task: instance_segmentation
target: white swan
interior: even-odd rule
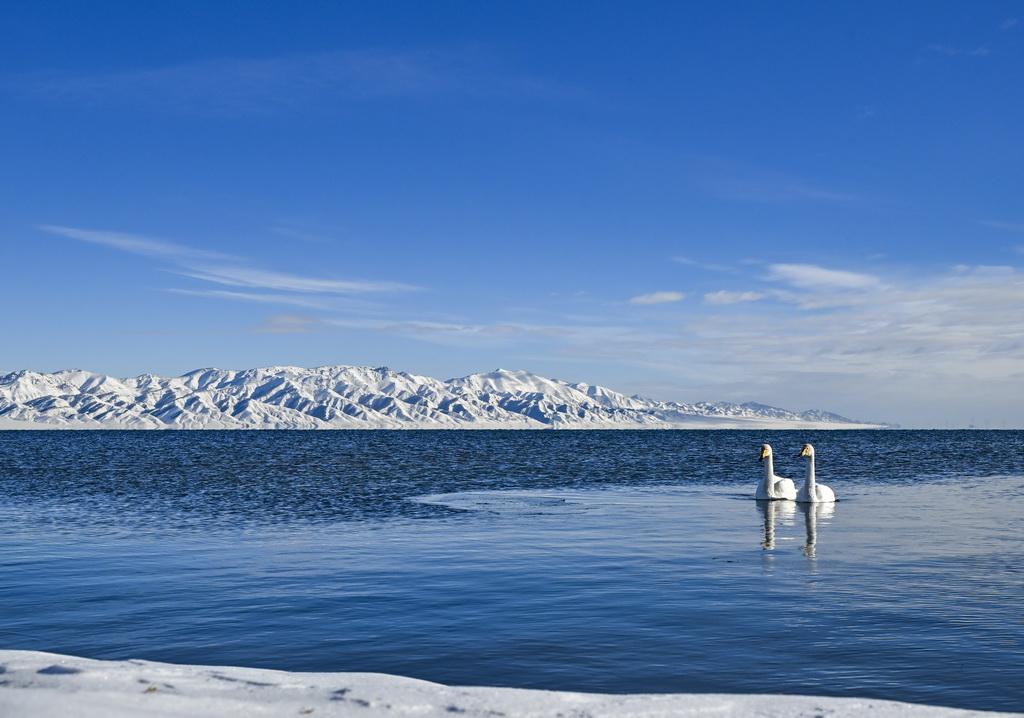
[[[780,477],[774,474],[773,465],[773,458],[771,446],[763,443],[760,459],[764,464],[764,477],[756,492],[755,498],[759,500],[795,499],[797,494],[793,480]]]
[[[798,456],[805,457],[806,473],[805,483],[796,496],[796,501],[807,503],[817,503],[832,502],[836,501],[834,491],[827,486],[817,483],[815,477],[815,469],[814,450],[812,445],[806,443]]]

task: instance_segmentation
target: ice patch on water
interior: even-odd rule
[[[584,504],[566,497],[549,494],[534,494],[495,491],[491,492],[463,492],[431,495],[413,498],[416,502],[434,505],[438,505],[457,510],[486,512],[495,514],[530,515],[577,513],[587,512],[588,507]]]

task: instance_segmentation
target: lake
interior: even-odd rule
[[[785,693],[873,697],[978,709],[1024,710],[1024,431],[630,431],[0,432],[0,646],[91,657],[318,671],[380,671],[456,685],[489,685],[621,693],[658,692]],[[761,443],[773,444],[776,472],[802,483],[803,462],[795,457],[804,441],[816,446],[818,480],[833,487],[839,500],[834,506],[753,501]]]

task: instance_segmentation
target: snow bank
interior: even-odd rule
[[[159,718],[163,717],[218,718],[225,716],[364,716],[368,717],[433,716],[583,717],[740,716],[774,718],[871,716],[875,718],[940,718],[1024,715],[951,709],[880,700],[777,695],[672,694],[658,695],[609,695],[482,687],[450,687],[419,680],[373,673],[295,673],[262,669],[176,665],[143,661],[99,661],[39,652],[0,650],[0,716],[15,718],[74,716],[78,718]]]

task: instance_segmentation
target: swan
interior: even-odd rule
[[[771,445],[763,444],[759,461],[764,462],[764,477],[762,483],[758,485],[755,498],[759,500],[795,499],[797,494],[793,480],[780,477],[774,474],[772,452]]]
[[[817,503],[832,502],[836,501],[834,491],[827,486],[817,483],[815,479],[815,470],[814,449],[811,444],[805,444],[799,456],[805,458],[805,483],[796,496],[796,501],[806,503]]]

